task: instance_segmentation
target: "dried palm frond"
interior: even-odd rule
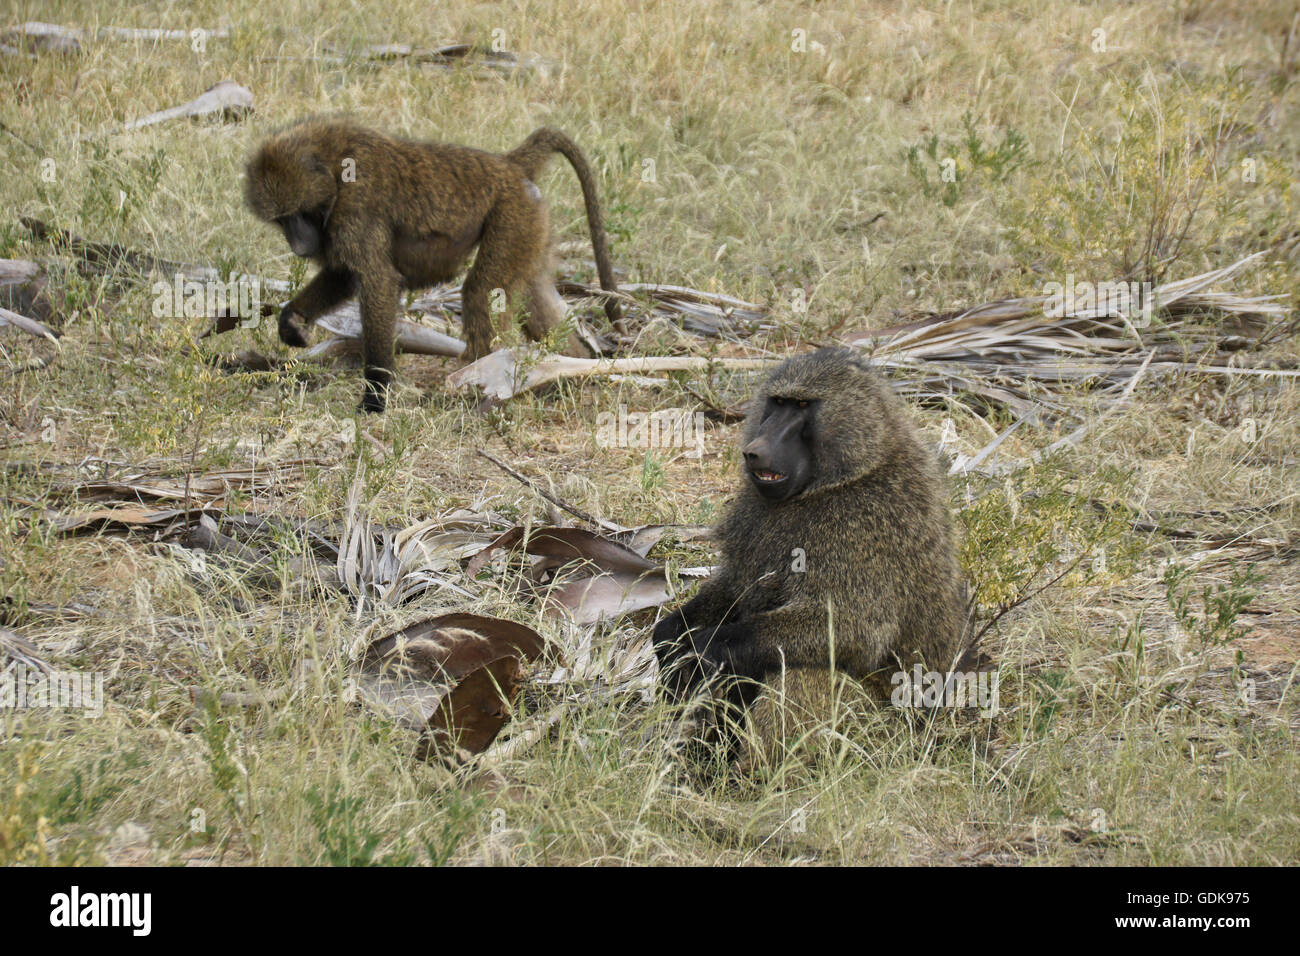
[[[916,400],[944,400],[958,392],[972,396],[989,406],[1007,408],[1029,422],[1074,414],[1067,393],[1080,389],[1119,394],[1142,372],[1196,371],[1222,375],[1300,375],[1296,369],[1248,367],[1237,353],[1266,346],[1294,332],[1297,324],[1279,295],[1250,296],[1212,289],[1266,255],[1261,251],[1215,271],[1159,285],[1149,292],[1150,313],[1124,314],[1106,300],[1055,318],[1046,311],[1055,301],[1048,295],[1001,300],[958,311],[927,315],[883,329],[849,333],[841,341],[869,352],[877,366],[900,373],[899,391]],[[448,381],[453,387],[476,384],[500,400],[556,378],[650,372],[692,367],[671,356],[588,361],[548,355],[520,364],[520,352],[504,351],[455,373]],[[758,331],[766,310],[761,306],[728,296],[675,286],[624,284],[619,294],[638,293],[652,301],[648,310],[638,298],[629,300],[649,318],[683,319],[683,326],[700,334],[739,337]],[[609,294],[571,281],[558,286],[568,298]],[[732,358],[716,362],[719,367],[762,367],[764,360]],[[459,310],[459,294],[437,296],[438,307],[451,311]]]
[[[657,674],[656,656],[646,627],[620,627],[611,635],[596,627],[578,624],[567,624],[561,627],[557,642],[562,649],[562,662],[556,665],[549,674],[535,678],[536,683],[562,689],[569,699],[608,696],[640,695],[648,701],[653,699]]]
[[[461,577],[459,561],[479,551],[495,537],[490,516],[460,509],[397,531],[371,525],[360,508],[359,498],[362,481],[355,479],[348,493],[346,514],[338,548],[337,571],[340,586],[357,600],[359,609],[376,602],[396,607],[432,588],[444,589],[463,598],[471,599],[475,596],[452,580]]]
[[[1143,329],[1136,314],[1121,314],[1105,302],[1054,318],[1045,311],[1053,301],[1049,296],[1025,297],[983,304],[963,311],[931,315],[893,327],[847,335],[846,343],[868,350],[877,365],[907,373],[903,391],[921,399],[963,391],[1012,409],[1024,417],[1055,416],[1066,410],[1056,397],[1066,386],[1121,392],[1140,370],[1298,376],[1300,370],[1244,367],[1235,353],[1269,344],[1295,331],[1296,323],[1278,295],[1246,296],[1209,289],[1263,256],[1261,251],[1219,270],[1163,284],[1151,291],[1152,315],[1160,320]],[[1207,313],[1227,317],[1221,328],[1196,320]]]

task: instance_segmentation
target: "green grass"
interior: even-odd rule
[[[1300,94],[1281,44],[1295,12],[1292,2],[1040,3],[628,3],[459,5],[58,2],[20,4],[8,17],[82,26],[231,26],[199,54],[186,42],[89,41],[82,57],[1,58],[0,256],[42,260],[65,321],[61,352],[49,368],[7,375],[0,393],[0,579],[6,621],[60,668],[104,672],[109,707],[97,720],[64,711],[0,710],[0,862],[449,863],[907,863],[1296,864],[1300,840],[1294,673],[1300,654],[1297,569],[1300,391],[1294,383],[1242,377],[1150,380],[1078,448],[1007,480],[955,484],[965,564],[986,613],[1086,557],[1056,585],[1002,619],[989,638],[1002,677],[998,718],[911,725],[891,710],[850,714],[838,735],[815,737],[751,778],[692,779],[664,748],[666,713],[633,694],[569,707],[556,730],[475,786],[412,759],[410,739],[349,701],[347,652],[365,635],[455,606],[435,600],[359,618],[346,598],[250,582],[220,568],[196,573],[185,553],[145,535],[59,537],[40,509],[70,509],[56,482],[134,466],[180,474],[269,460],[310,459],[302,475],[255,502],[290,515],[339,519],[354,480],[373,519],[404,525],[459,506],[548,522],[544,504],[474,453],[482,446],[581,508],[624,524],[715,521],[732,485],[736,426],[711,426],[702,459],[596,445],[599,412],[696,406],[684,384],[737,403],[749,378],[673,379],[662,389],[596,379],[523,396],[485,415],[441,385],[453,363],[408,356],[388,415],[357,420],[358,375],[338,368],[229,376],[207,361],[217,349],[281,352],[268,325],[196,344],[203,319],[154,319],[149,277],[83,272],[16,226],[23,214],[163,257],[300,282],[309,274],[242,206],[242,159],[266,133],[311,112],[347,112],[388,131],[504,150],[544,123],[569,132],[600,174],[616,261],[628,279],[711,288],[772,305],[777,353],[923,311],[1030,293],[1065,277],[1180,279],[1273,246],[1278,254],[1242,279],[1242,292],[1291,293],[1300,277],[1294,243]],[[509,49],[546,57],[553,69],[505,79],[391,63],[313,61],[326,44],[488,42],[499,28]],[[190,99],[225,77],[255,92],[257,112],[238,125],[176,123],[80,138]],[[1211,548],[1131,529],[1118,503],[1176,515],[1169,525],[1290,542],[1289,549]],[[578,244],[569,271],[586,271],[585,219],[573,174],[557,161],[542,181],[561,241]],[[914,412],[932,440],[950,419],[962,449],[973,454],[1009,423],[953,403]],[[196,709],[190,691],[295,687],[295,664],[310,656],[319,667],[285,704],[236,710]],[[501,590],[475,609],[527,620],[560,642],[573,635]],[[1026,425],[1001,450],[1022,458],[1061,435]],[[680,566],[713,563],[706,545],[665,545],[653,553]],[[0,344],[17,361],[41,346],[4,329]],[[641,349],[651,355],[677,339],[649,330]],[[1294,341],[1265,358],[1294,362]]]

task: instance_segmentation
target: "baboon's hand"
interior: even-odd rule
[[[299,348],[306,347],[309,343],[307,335],[307,322],[288,305],[281,310],[278,325],[279,336],[282,342],[290,346]]]
[[[762,678],[764,669],[754,653],[755,626],[751,624],[725,624],[716,627],[695,638],[696,653],[700,661],[700,669],[710,676],[720,674],[733,677],[757,680]]]
[[[659,667],[660,681],[672,697],[680,696],[689,690],[691,680],[682,664],[683,657],[691,651],[689,642],[683,639],[686,623],[680,609],[676,609],[658,622],[653,631],[652,640]]]
[[[719,674],[718,666],[708,661],[701,655],[688,647],[677,654],[666,667],[661,664],[660,680],[669,700],[681,702],[690,698],[698,689],[707,685]]]
[[[685,628],[685,621],[680,609],[677,609],[667,615],[658,622],[653,630],[652,641],[656,654],[662,668],[677,652],[679,640]]]

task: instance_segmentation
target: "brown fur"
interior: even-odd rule
[[[246,197],[249,208],[268,223],[303,211],[323,218],[323,248],[313,257],[323,268],[289,305],[281,336],[293,344],[306,344],[297,316],[309,323],[355,293],[360,301],[367,380],[385,390],[394,373],[393,332],[400,289],[425,287],[452,280],[476,246],[478,254],[464,281],[462,314],[469,360],[480,358],[490,350],[493,333],[489,301],[494,289],[503,289],[512,305],[524,299],[528,312],[526,330],[533,339],[544,338],[563,318],[565,307],[554,286],[550,228],[546,205],[533,182],[552,153],[561,152],[572,164],[582,187],[602,288],[616,291],[594,179],[579,148],[556,130],[538,129],[515,151],[502,155],[456,145],[417,142],[390,137],[341,119],[312,119],[293,126],[265,141],[247,163]],[[605,305],[611,320],[620,316],[612,297]],[[344,171],[355,170],[355,181],[345,181]]]
[[[745,447],[759,435],[761,411],[769,397],[819,401],[812,447],[814,476],[802,492],[784,501],[770,502],[745,480],[716,532],[722,547],[722,567],[683,609],[683,618],[696,633],[722,622],[738,644],[727,651],[743,671],[745,660],[759,661],[756,677],[769,688],[764,698],[785,697],[793,709],[826,714],[832,687],[827,677],[833,654],[834,668],[888,698],[891,675],[918,662],[936,671],[950,670],[961,655],[966,614],[964,588],[954,550],[954,533],[936,455],[923,445],[889,384],[849,350],[825,349],[786,360],[767,377],[754,398],[741,446]],[[752,711],[769,736],[778,721],[769,706]],[[806,569],[795,570],[795,548],[806,556]]]

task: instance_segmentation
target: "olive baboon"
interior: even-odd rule
[[[493,333],[490,305],[503,306],[525,296],[529,314],[525,330],[535,340],[545,336],[564,318],[565,305],[554,286],[548,209],[534,181],[553,152],[568,158],[581,184],[602,289],[616,291],[595,183],[581,151],[567,136],[553,129],[540,128],[512,153],[497,154],[455,145],[417,142],[389,137],[341,119],[305,120],[268,139],[249,160],[246,171],[246,203],[259,218],[279,226],[295,255],[317,260],[322,270],[281,312],[278,334],[287,345],[306,346],[306,325],[355,294],[361,308],[366,386],[362,409],[382,412],[394,370],[394,326],[400,289],[425,287],[453,279],[475,246],[478,253],[463,285],[462,310],[468,360],[488,353]],[[619,319],[618,305],[609,297],[604,308],[612,321]],[[491,302],[495,289],[506,294],[506,302]],[[582,349],[575,335],[568,348]]]
[[[824,349],[785,360],[766,378],[749,407],[742,446],[746,479],[716,532],[722,547],[722,566],[687,603],[658,622],[653,637],[665,690],[682,701],[708,682],[735,706],[750,707],[764,682],[771,685],[784,676],[825,687],[830,666],[872,686],[889,685],[888,675],[919,663],[939,672],[951,669],[961,648],[965,611],[964,588],[954,550],[954,535],[935,454],[923,446],[889,384],[848,349]]]

